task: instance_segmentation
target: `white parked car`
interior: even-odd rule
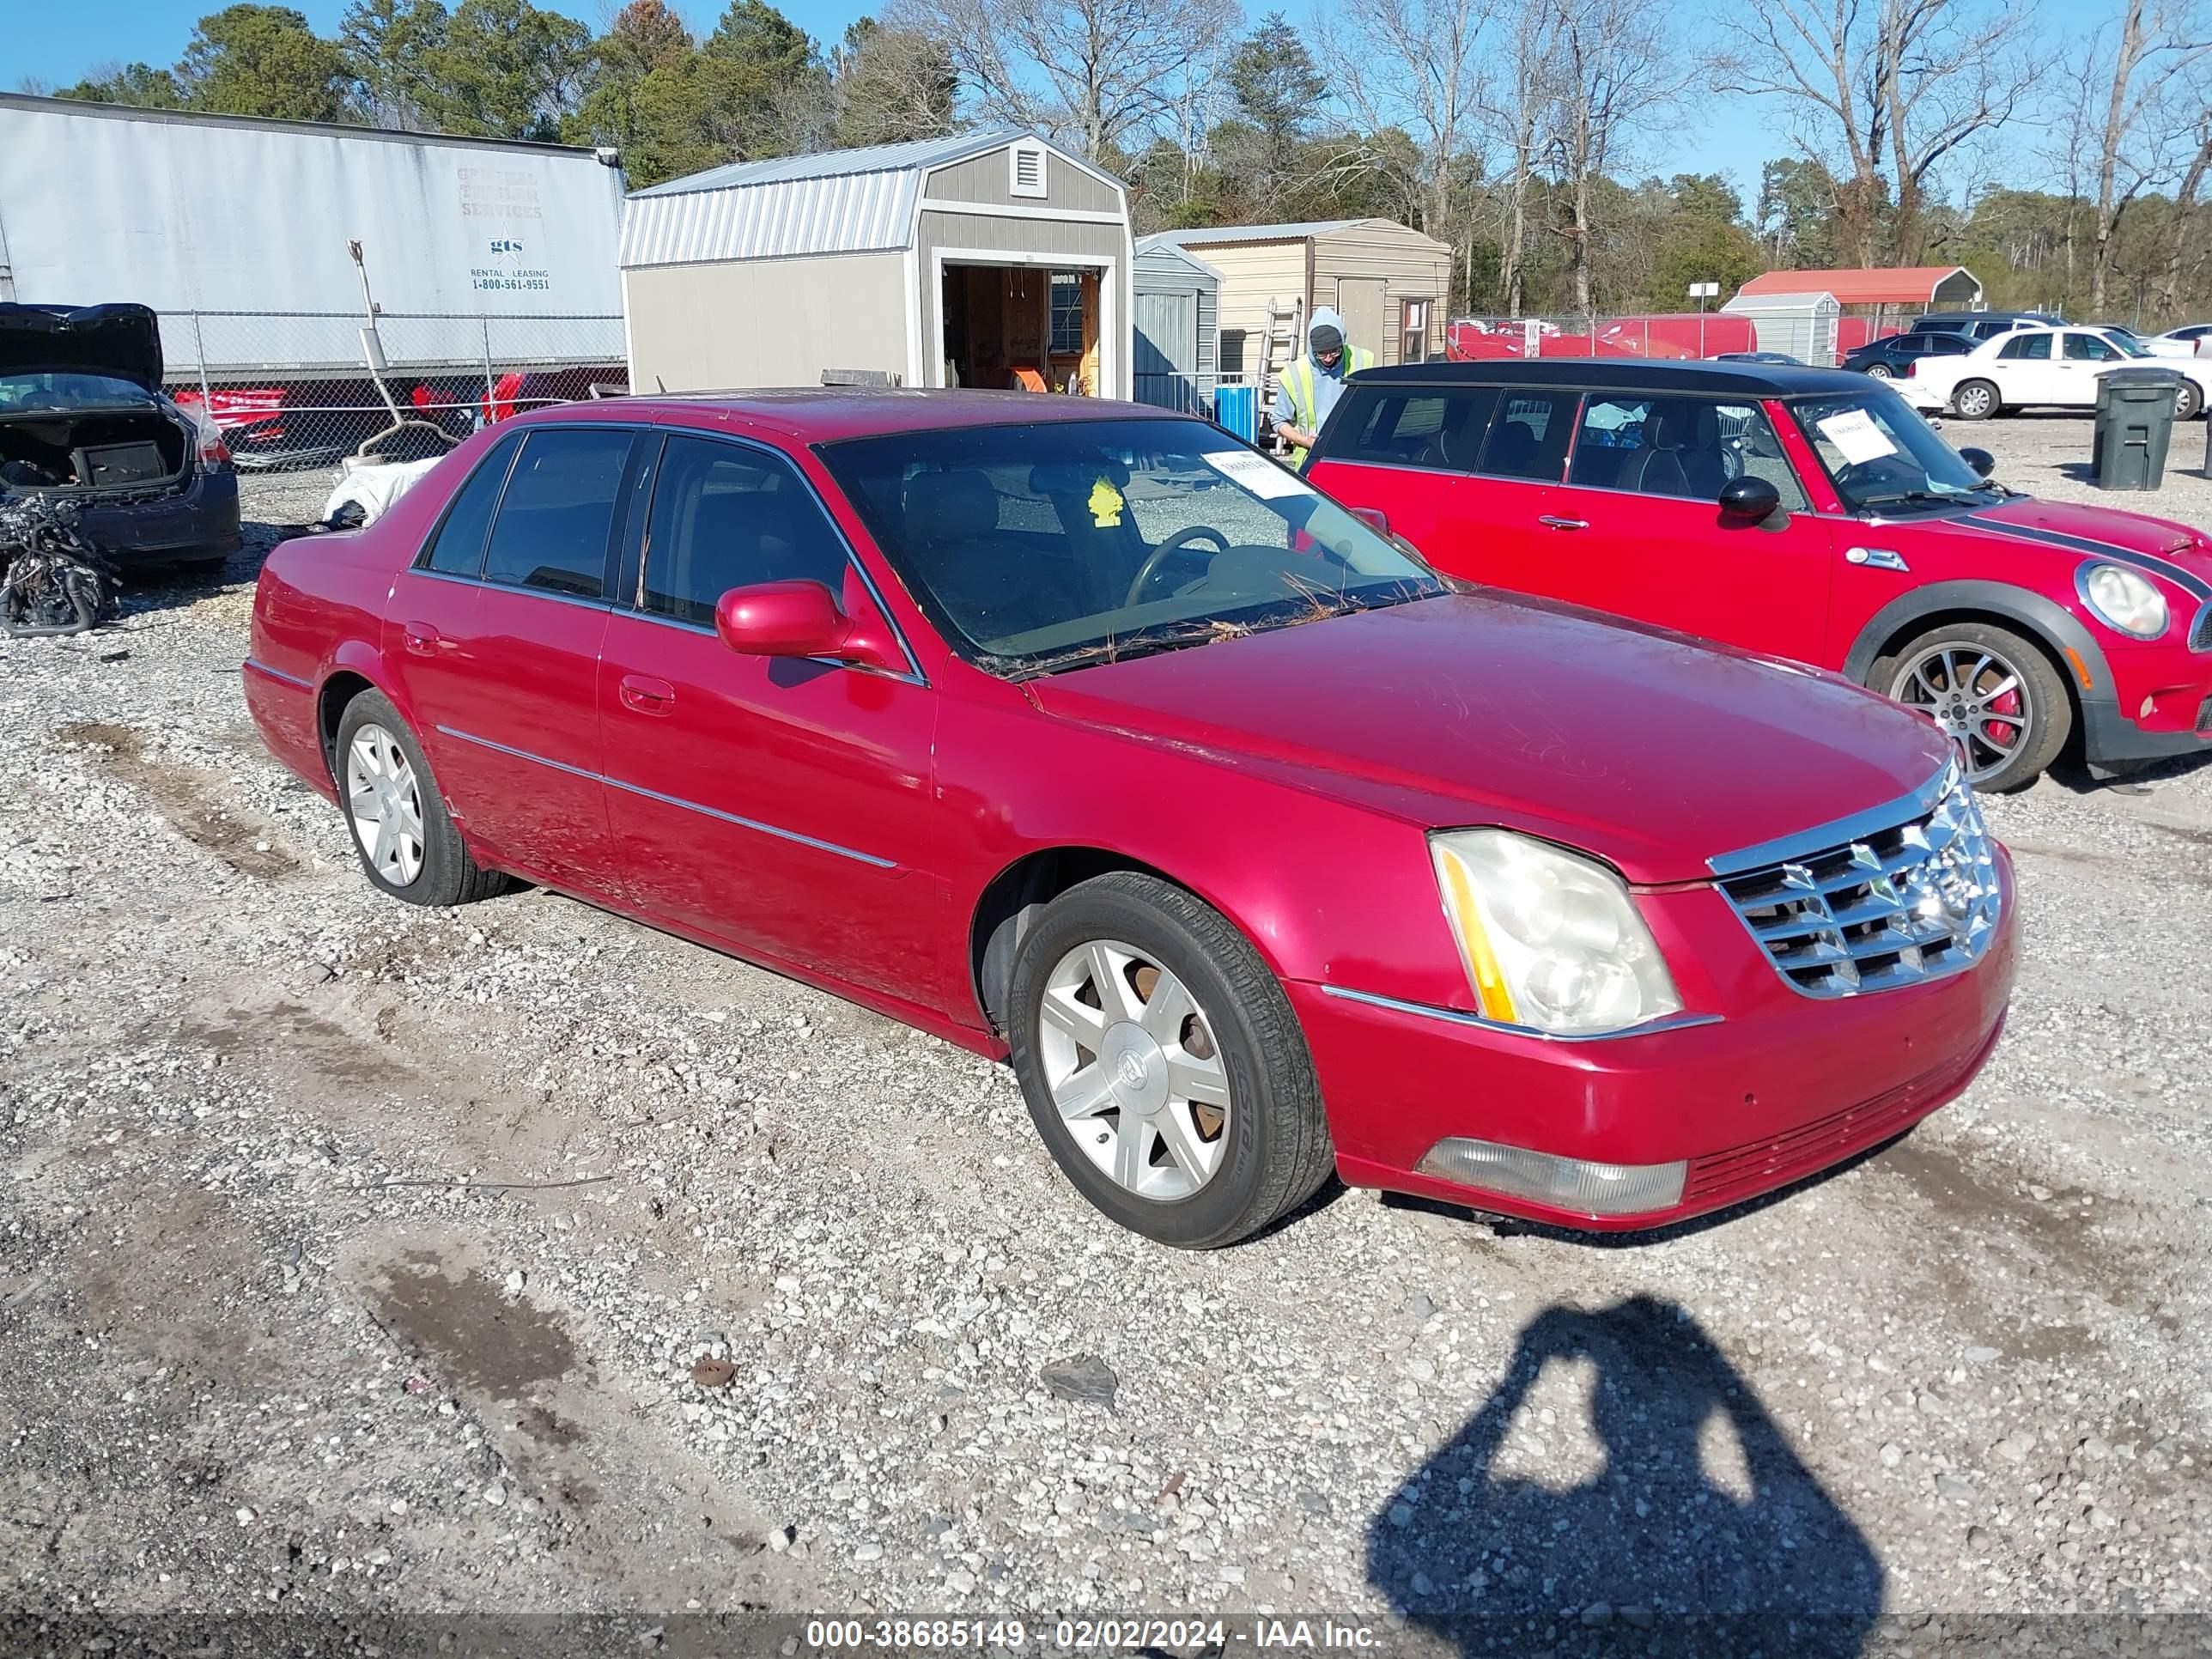
[[[2195,343],[2168,339],[2164,336],[2146,337],[2133,329],[2119,325],[2088,325],[2117,343],[2136,347],[2155,357],[2191,357],[2197,355]]]
[[[1995,337],[1964,356],[1929,356],[1910,361],[1905,377],[1892,383],[1918,408],[1948,410],[1965,420],[1985,419],[2011,409],[2038,407],[2094,407],[2099,379],[2102,374],[2129,366],[2153,366],[2171,370],[2179,377],[2175,416],[2184,421],[2204,411],[2212,376],[2212,358],[2192,362],[2176,358],[2156,358],[2124,339],[2091,327],[2021,329]]]
[[[2175,327],[2154,338],[2186,346],[2192,354],[2203,354],[2204,342],[2212,336],[2212,323],[2200,323]]]

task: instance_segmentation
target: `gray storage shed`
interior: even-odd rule
[[[1138,240],[1134,264],[1134,394],[1138,401],[1187,412],[1210,413],[1218,380],[1219,271],[1166,236],[1154,234]]]
[[[681,391],[820,384],[824,377],[881,377],[905,386],[1021,386],[1129,398],[1132,241],[1121,181],[1033,132],[997,131],[725,166],[632,193],[625,203],[622,248],[623,301],[632,387]]]
[[[1721,307],[1723,313],[1747,317],[1752,321],[1758,349],[1784,352],[1810,366],[1833,367],[1838,361],[1838,334],[1841,308],[1834,295],[1826,292],[1750,292],[1747,288]]]

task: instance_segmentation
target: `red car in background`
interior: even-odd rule
[[[368,529],[280,545],[260,574],[244,685],[272,751],[343,810],[368,879],[402,901],[451,905],[523,877],[808,981],[1014,1066],[1040,1134],[1073,1186],[1116,1222],[1179,1246],[1228,1243],[1287,1215],[1335,1170],[1346,1179],[1589,1228],[1640,1227],[1717,1208],[1787,1183],[1898,1133],[1964,1090],[1998,1037],[2014,969],[2010,872],[1940,733],[1861,689],[1515,597],[1462,595],[1305,482],[1207,423],[1133,405],[988,392],[826,392],[564,405],[477,433]]]
[[[1992,482],[1986,453],[1954,450],[1892,389],[1853,373],[1746,364],[1658,364],[1615,361],[1418,365],[1362,373],[1338,404],[1307,465],[1316,483],[1406,539],[1440,570],[1498,587],[1547,596],[1838,673],[1929,714],[1954,741],[1978,788],[2024,787],[2071,746],[2105,769],[2212,746],[2212,541],[2190,526],[2132,513],[2033,500]]]

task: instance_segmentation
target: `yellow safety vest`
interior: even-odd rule
[[[1303,356],[1294,361],[1285,372],[1282,383],[1290,392],[1294,407],[1295,424],[1304,430],[1317,430],[1316,408],[1316,368],[1310,356]],[[1373,354],[1363,348],[1346,347],[1346,377],[1374,365]],[[1289,459],[1294,469],[1302,469],[1307,459],[1308,450],[1293,447]]]

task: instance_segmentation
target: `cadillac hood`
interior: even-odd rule
[[[1813,829],[1908,795],[1943,767],[1950,751],[1935,724],[1836,678],[1542,601],[1462,595],[1346,616],[1033,680],[1025,688],[1045,712],[1103,730],[1163,743],[1434,828],[1500,824],[1543,836],[1608,860],[1631,880],[1649,884],[1710,878],[1709,858]]]

